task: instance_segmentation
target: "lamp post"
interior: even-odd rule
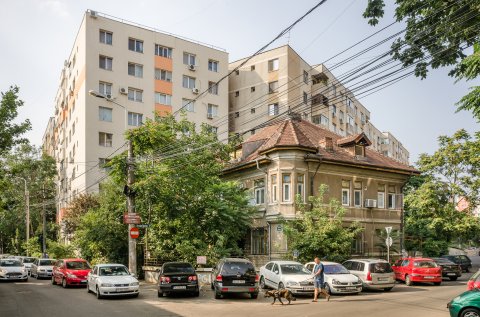
[[[128,224],[128,249],[129,265],[129,269],[131,273],[137,274],[136,239],[133,239],[130,234],[130,230],[134,228],[134,224]],[[134,160],[133,145],[131,141],[127,140],[128,149],[127,164],[127,185],[129,188],[135,183],[134,176]],[[126,107],[118,103],[114,100],[104,95],[90,89],[89,94],[92,96],[99,98],[104,99],[124,109],[125,117],[125,130],[127,129],[128,117],[128,113]],[[128,191],[127,196],[127,213],[131,215],[135,213],[135,199],[134,194],[130,191]]]
[[[26,209],[26,240],[27,244],[30,237],[29,226],[30,228],[30,220],[29,201],[29,192],[27,186],[27,181],[25,178],[17,176],[12,176],[15,178],[22,180],[24,183],[24,190]],[[28,250],[27,248],[26,254],[28,257]]]

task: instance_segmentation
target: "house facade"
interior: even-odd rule
[[[318,189],[321,184],[327,184],[329,189],[325,197],[327,202],[331,199],[339,200],[346,210],[344,219],[345,225],[357,221],[363,228],[363,232],[356,237],[352,244],[352,255],[365,256],[378,256],[382,254],[382,232],[388,226],[398,233],[402,228],[403,187],[411,175],[418,174],[417,170],[370,149],[371,143],[365,133],[343,137],[297,116],[293,115],[283,121],[267,127],[247,139],[235,153],[231,165],[224,170],[224,178],[238,181],[251,195],[251,204],[257,207],[252,226],[245,243],[245,253],[260,265],[271,259],[280,259],[292,253],[283,232],[282,220],[295,219],[299,214],[295,201],[297,195],[305,202],[309,196],[318,195]],[[394,242],[398,249],[401,242],[397,238]]]

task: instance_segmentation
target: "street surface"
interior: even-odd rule
[[[376,316],[403,317],[407,316],[440,317],[449,316],[446,307],[447,302],[465,290],[467,281],[471,274],[464,274],[457,282],[444,281],[441,286],[421,285],[409,287],[399,283],[390,293],[376,292],[364,292],[358,295],[340,296],[333,296],[329,303],[323,299],[316,303],[311,302],[312,298],[305,297],[299,298],[289,306],[276,304],[271,306],[271,299],[261,296],[256,300],[252,300],[247,296],[235,296],[215,301],[211,289],[202,289],[200,298],[180,297],[170,297],[158,298],[155,286],[150,284],[142,284],[139,298],[118,298],[97,300],[93,294],[87,294],[86,288],[64,288],[51,285],[49,280],[38,280],[31,278],[27,283],[17,282],[0,282],[0,317],[23,317],[27,316],[44,317],[66,316],[71,317],[100,316],[139,316],[203,316],[207,317],[220,316],[290,316]]]

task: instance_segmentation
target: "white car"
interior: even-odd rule
[[[286,288],[295,294],[313,294],[314,290],[314,285],[312,273],[308,270],[300,263],[293,261],[271,261],[260,268],[260,286],[264,289],[268,287],[278,289]]]
[[[362,290],[362,283],[360,279],[356,276],[352,274],[341,264],[333,262],[327,262],[323,261],[321,262],[324,266],[324,283],[326,291],[330,294],[349,294],[360,293]],[[308,270],[312,272],[316,262],[310,262],[304,265]]]
[[[27,271],[27,272],[29,276],[31,272],[31,268],[33,263],[36,259],[37,258],[31,257],[21,256],[20,258],[22,262],[22,263]]]
[[[137,298],[139,294],[139,282],[135,276],[129,272],[128,268],[121,264],[97,264],[87,276],[87,293],[94,292],[99,299],[105,296],[126,296],[130,295]]]
[[[28,281],[28,273],[25,267],[19,259],[11,258],[0,259],[0,280],[15,280]]]
[[[50,278],[52,275],[53,267],[55,264],[57,260],[53,259],[43,258],[41,258],[34,261],[30,270],[30,275],[31,277],[35,277],[38,279],[43,277]]]

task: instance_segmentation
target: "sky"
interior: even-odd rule
[[[19,110],[19,120],[30,118],[33,128],[27,135],[33,144],[40,145],[49,118],[54,113],[54,98],[59,84],[60,72],[64,61],[69,55],[84,12],[90,9],[224,48],[228,51],[230,62],[248,56],[270,41],[283,29],[316,4],[319,0],[183,0],[167,1],[75,0],[2,0],[0,15],[0,91],[5,91],[12,85],[20,86],[20,98],[25,101],[25,106]],[[360,100],[371,112],[371,120],[380,130],[391,132],[410,152],[410,161],[415,163],[420,153],[433,153],[437,147],[437,138],[441,135],[450,135],[463,128],[472,133],[479,130],[480,124],[475,121],[469,112],[456,113],[454,104],[468,92],[467,88],[479,82],[458,82],[447,76],[448,69],[430,71],[427,79],[421,80],[412,76],[398,83]],[[392,1],[385,9],[385,17],[377,27],[370,26],[362,16],[367,0],[329,0],[300,23],[286,36],[272,44],[272,48],[288,43],[310,64],[320,63],[384,26],[394,21]],[[373,51],[343,68],[333,72],[336,76],[375,55]],[[376,37],[376,41],[402,28],[402,24],[396,24],[386,33]],[[331,61],[327,66],[334,64],[347,54]]]

